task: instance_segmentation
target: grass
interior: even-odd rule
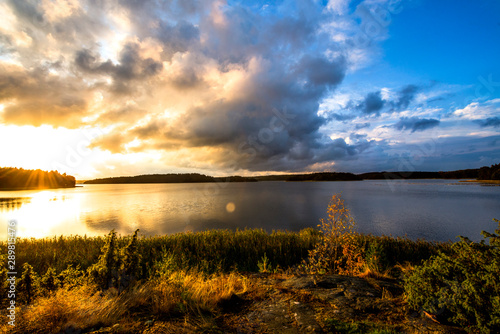
[[[138,249],[142,258],[141,265],[144,274],[143,279],[154,275],[155,268],[167,257],[171,256],[178,267],[186,269],[196,268],[203,272],[207,273],[239,271],[243,272],[247,271],[252,272],[258,271],[258,263],[266,253],[271,266],[285,268],[300,263],[321,237],[319,231],[310,228],[297,232],[275,231],[269,234],[260,229],[250,229],[234,231],[224,230],[213,230],[195,233],[180,233],[172,235],[145,237],[139,237]],[[106,240],[106,236],[91,237],[81,236],[64,236],[40,239],[31,238],[17,240],[16,249],[23,250],[16,253],[16,265],[19,269],[27,262],[33,267],[35,272],[42,276],[51,266],[58,273],[66,269],[68,265],[80,266],[83,271],[96,263]],[[124,247],[130,240],[131,236],[117,237],[117,247]],[[0,242],[0,248],[5,258],[6,252],[6,242]]]
[[[317,230],[309,228],[298,232],[276,231],[269,233],[259,229],[249,229],[236,231],[222,230],[213,230],[195,233],[182,233],[164,236],[140,237],[138,247],[141,256],[142,278],[148,278],[156,275],[165,259],[169,258],[177,268],[188,269],[196,269],[207,274],[236,271],[241,272],[259,272],[259,264],[266,257],[270,267],[284,269],[298,265],[308,256],[308,251],[314,248],[321,238],[321,233]],[[18,239],[16,247],[19,251],[16,255],[16,266],[21,269],[25,262],[30,264],[35,272],[41,276],[52,266],[58,275],[70,265],[79,266],[84,271],[97,262],[102,248],[106,241],[106,236],[93,237],[79,236]],[[421,240],[414,241],[406,238],[355,234],[357,251],[364,256],[370,256],[374,267],[382,271],[407,262],[417,264],[438,252],[449,248],[449,243],[438,243]],[[124,247],[130,240],[130,236],[117,237],[117,247]],[[0,247],[5,261],[7,247],[6,242],[0,242]]]
[[[144,284],[138,285],[124,293],[120,295],[114,288],[102,293],[98,293],[96,288],[91,285],[85,285],[70,289],[60,289],[48,297],[40,297],[32,306],[23,308],[18,317],[16,331],[20,333],[47,333],[49,328],[52,333],[64,332],[71,328],[87,330],[100,327],[110,327],[119,322],[128,325],[126,320],[132,312],[139,318],[166,318],[191,316],[199,318],[204,315],[216,315],[226,302],[237,296],[251,292],[257,293],[259,289],[250,281],[244,277],[235,273],[209,276],[193,271],[189,272],[178,271],[166,276],[152,280]]]

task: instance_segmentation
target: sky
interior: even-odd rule
[[[476,168],[500,162],[500,2],[496,0],[465,1],[461,0],[268,1],[52,0],[0,1],[0,166],[52,170],[73,175],[80,179],[126,175],[193,172],[216,176],[334,171],[359,173],[373,171],[432,171]]]

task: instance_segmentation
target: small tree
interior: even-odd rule
[[[98,285],[101,289],[105,290],[117,286],[118,280],[118,276],[119,260],[118,256],[116,231],[112,230],[108,235],[106,243],[101,250],[102,253],[99,257],[98,262],[89,268],[89,276],[90,280]]]
[[[58,280],[58,285],[64,288],[68,288],[69,289],[82,284],[85,280],[84,273],[81,269],[79,264],[75,268],[70,263],[65,270],[61,271],[59,275],[57,276]]]
[[[20,282],[19,283],[18,290],[20,294],[25,296],[24,300],[29,304],[35,297],[39,279],[35,272],[33,271],[33,267],[28,263],[23,264],[23,270]]]
[[[49,267],[45,274],[41,279],[40,282],[40,286],[43,292],[44,293],[48,295],[49,294],[53,292],[57,289],[57,277],[55,269],[53,267]]]
[[[319,227],[323,235],[322,239],[315,248],[309,251],[308,262],[304,266],[307,272],[315,274],[320,274],[329,272],[333,273],[355,275],[359,270],[362,263],[362,259],[359,248],[356,244],[355,222],[349,211],[345,206],[340,194],[333,195],[327,210],[328,216],[327,220],[321,219]]]
[[[10,287],[10,283],[7,279],[9,278],[7,268],[1,268],[0,271],[0,278],[1,284],[0,282],[1,295],[0,299],[2,302],[2,306],[10,301],[7,297],[9,292]]]
[[[139,251],[138,239],[138,235],[139,229],[137,229],[131,239],[127,246],[121,251],[122,258],[122,262],[120,270],[120,291],[126,288],[131,284],[137,280],[141,275],[141,266],[140,268],[141,255]]]

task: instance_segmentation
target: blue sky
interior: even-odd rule
[[[0,166],[54,169],[84,178],[152,173],[197,172],[213,175],[250,175],[320,171],[362,172],[388,170],[447,170],[475,168],[500,162],[500,2],[491,0],[470,1],[378,0],[352,1],[335,0],[325,1],[149,1],[32,0],[23,2],[3,0],[0,5],[4,18],[0,26],[0,141],[9,144],[0,146]]]

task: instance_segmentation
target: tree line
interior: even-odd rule
[[[496,165],[492,165],[489,167],[483,167],[478,170],[478,180],[500,180],[500,164],[494,164]]]
[[[0,168],[0,189],[4,190],[7,189],[37,189],[60,188],[64,188],[75,187],[76,181],[73,176],[62,174],[56,171],[44,171],[39,169],[35,170],[28,170],[21,168],[12,168],[8,167],[6,168]]]
[[[215,182],[255,182],[256,179],[238,176],[222,177],[215,177],[194,173],[187,174],[154,174],[148,175],[128,176],[105,178],[101,178],[83,182],[86,184],[122,184],[145,183],[192,183]]]

